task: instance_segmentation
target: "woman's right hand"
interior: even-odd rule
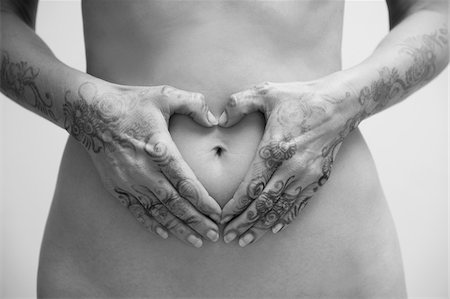
[[[200,94],[181,90],[168,86],[143,87],[113,86],[101,87],[88,81],[80,86],[77,94],[69,92],[65,93],[64,116],[64,126],[70,135],[81,143],[89,153],[108,191],[112,194],[149,230],[155,232],[163,238],[168,238],[168,230],[181,240],[197,247],[202,247],[202,236],[214,242],[218,240],[218,226],[212,220],[219,221],[221,209],[217,202],[210,196],[181,156],[168,131],[168,122],[171,115],[175,113],[185,114],[193,118],[197,123],[207,127],[217,125],[217,121],[205,103],[204,96]]]

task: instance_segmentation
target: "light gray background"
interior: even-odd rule
[[[447,298],[448,292],[448,127],[448,73],[446,69],[437,79],[402,103],[364,122],[361,127],[376,162],[380,177],[398,230],[403,256],[409,297],[424,298]],[[63,130],[18,106],[1,95],[0,100],[0,245],[0,294],[2,298],[35,297],[36,275],[40,245],[46,220],[54,190],[58,169],[67,135]],[[47,42],[58,58],[71,66],[81,70],[85,70],[84,49],[80,1],[41,1],[37,21],[37,32]],[[388,31],[387,11],[384,1],[347,1],[345,16],[343,54],[344,68],[353,66],[368,56],[380,40]]]

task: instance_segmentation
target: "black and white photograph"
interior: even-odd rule
[[[449,297],[449,89],[448,0],[0,0],[0,298],[205,298],[444,299]]]

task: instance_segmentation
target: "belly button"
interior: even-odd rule
[[[220,146],[217,146],[213,148],[213,152],[214,151],[216,156],[221,157],[221,156],[224,152],[225,150],[224,148]]]

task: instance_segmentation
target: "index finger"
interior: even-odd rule
[[[144,146],[144,150],[153,162],[157,164],[161,171],[167,179],[177,191],[181,197],[187,200],[202,213],[209,216],[214,220],[218,222],[220,218],[221,210],[219,205],[208,193],[201,183],[200,183],[191,169],[184,160],[173,141],[167,129],[160,135],[160,140],[148,140]]]

